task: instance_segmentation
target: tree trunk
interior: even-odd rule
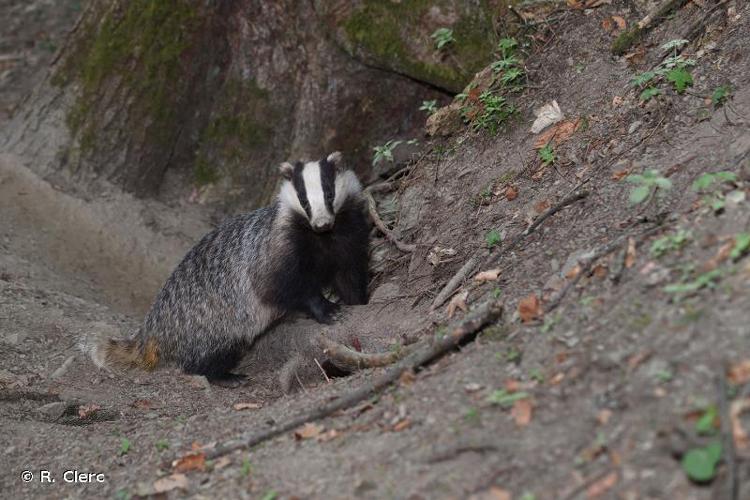
[[[491,56],[495,40],[492,2],[393,2],[325,0],[237,0],[91,0],[45,78],[16,113],[3,139],[5,149],[24,158],[33,170],[72,188],[87,190],[104,180],[139,196],[185,195],[197,186],[210,185],[213,189],[200,191],[210,200],[219,200],[229,208],[256,206],[267,202],[276,185],[275,165],[286,159],[313,158],[336,149],[342,150],[360,175],[369,175],[372,146],[396,138],[420,137],[425,115],[417,109],[424,99],[448,100]],[[453,27],[456,39],[447,49],[437,50],[430,36],[439,27]]]

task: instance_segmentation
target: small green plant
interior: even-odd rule
[[[629,197],[630,203],[634,205],[639,204],[651,197],[655,192],[657,196],[672,188],[672,182],[660,174],[658,170],[650,169],[641,174],[633,174],[628,176],[625,180],[635,185],[631,190]]]
[[[536,496],[533,493],[529,492],[524,492],[519,499],[520,500],[536,500]]]
[[[692,190],[702,194],[702,201],[704,205],[709,207],[715,212],[719,212],[724,209],[727,200],[721,191],[721,185],[724,183],[735,183],[737,180],[737,174],[727,171],[719,171],[721,172],[705,173],[701,174],[692,184]]]
[[[491,229],[485,236],[485,240],[488,248],[492,248],[502,242],[502,238],[500,232],[495,229]]]
[[[688,451],[683,457],[681,463],[683,469],[689,478],[694,481],[701,483],[710,481],[716,476],[716,467],[721,459],[723,451],[720,441],[715,441],[705,447],[694,448]]]
[[[671,235],[666,235],[654,241],[650,248],[650,252],[653,257],[659,258],[668,253],[681,250],[692,238],[692,232],[682,229]]]
[[[506,407],[510,407],[516,401],[528,398],[529,394],[526,392],[520,391],[511,393],[503,389],[493,391],[487,399],[490,404]]]
[[[664,292],[676,294],[686,294],[693,293],[703,288],[715,288],[719,279],[721,278],[723,272],[719,269],[714,269],[698,276],[695,280],[668,285],[664,288]]]
[[[129,439],[125,438],[121,438],[119,453],[120,455],[124,455],[128,453],[130,451],[131,447],[131,443]]]
[[[716,433],[715,423],[718,417],[718,408],[714,405],[709,405],[704,411],[701,417],[696,421],[695,428],[696,432],[701,435],[712,435]]]
[[[243,459],[240,471],[241,475],[246,477],[250,475],[252,468],[249,458],[245,457]]]
[[[740,233],[735,236],[735,243],[730,253],[730,258],[733,260],[737,260],[740,258],[750,250],[750,233]]]
[[[477,408],[468,408],[464,414],[464,419],[467,421],[471,422],[475,422],[479,420],[479,412]]]
[[[438,109],[437,104],[437,100],[433,99],[434,100],[426,100],[422,102],[422,104],[419,109],[420,111],[424,111],[429,115],[430,115],[434,114],[437,110]]]
[[[667,58],[663,61],[653,70],[638,74],[631,81],[631,85],[641,90],[639,99],[644,102],[649,100],[661,94],[660,84],[670,83],[676,92],[680,94],[693,84],[693,78],[687,68],[695,65],[696,61],[689,59],[677,54],[677,50],[689,41],[682,39],[677,39],[666,43],[661,48],[666,51],[673,51],[673,55]]]
[[[124,489],[120,489],[115,492],[115,500],[131,500],[132,496],[132,495],[128,490]]]
[[[538,155],[543,165],[547,166],[553,163],[556,159],[554,151],[551,145],[547,144],[538,151]]]
[[[529,375],[530,379],[540,384],[544,383],[545,377],[541,369],[537,368],[535,368],[531,370]]]
[[[496,299],[500,297],[502,294],[502,290],[498,287],[497,287],[493,289],[491,293],[492,297]]]
[[[261,499],[262,500],[275,500],[279,497],[277,492],[273,490],[270,490],[265,493]]]
[[[731,86],[723,85],[716,88],[712,94],[711,99],[714,108],[718,108],[722,106],[731,96]]]
[[[660,383],[666,383],[672,380],[674,376],[674,375],[671,371],[667,369],[656,371],[655,376]]]
[[[373,147],[374,154],[372,162],[373,166],[383,161],[394,162],[393,151],[403,141],[399,140],[391,140],[382,145]]]
[[[456,42],[454,37],[453,30],[449,28],[439,28],[432,33],[431,38],[435,41],[435,45],[437,50],[441,50],[448,45]]]
[[[507,352],[505,353],[504,358],[506,362],[512,363],[516,363],[520,362],[522,355],[521,351],[513,348],[509,348]]]
[[[168,440],[164,439],[159,439],[161,440],[156,441],[155,446],[158,452],[159,451],[164,451],[168,449],[169,449],[169,444]]]

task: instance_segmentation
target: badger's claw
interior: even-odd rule
[[[310,303],[309,311],[311,315],[317,322],[325,324],[330,324],[339,318],[340,314],[339,315],[340,308],[339,304],[331,302],[323,297],[321,296]]]

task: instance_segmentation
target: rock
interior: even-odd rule
[[[639,128],[640,128],[643,123],[643,122],[639,120],[632,122],[628,129],[628,134],[631,135]]]
[[[64,415],[68,407],[68,403],[64,402],[53,402],[44,405],[36,409],[37,415],[44,420],[52,422],[57,420]]]
[[[209,390],[211,387],[210,383],[206,377],[202,375],[187,375],[186,378],[187,382],[191,387],[199,389]]]
[[[64,361],[62,365],[55,370],[50,376],[51,379],[56,380],[62,377],[68,370],[72,364],[75,356],[71,355]]]
[[[429,136],[436,137],[446,137],[454,134],[460,131],[463,127],[463,121],[461,115],[459,103],[454,103],[439,109],[433,114],[428,117],[426,124],[426,132]]]

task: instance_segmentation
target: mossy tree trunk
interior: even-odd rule
[[[495,34],[492,2],[416,2],[412,3],[326,0],[312,2],[245,0],[91,0],[45,79],[19,109],[4,137],[5,148],[23,157],[37,172],[84,191],[103,180],[143,197],[165,192],[165,179],[173,179],[170,193],[187,193],[196,185],[212,184],[214,197],[231,206],[253,206],[266,202],[275,185],[274,165],[288,158],[315,157],[333,149],[343,149],[359,173],[368,173],[371,146],[398,137],[419,136],[425,116],[417,109],[423,99],[446,99],[470,79],[472,72],[490,60]],[[447,53],[437,52],[429,35],[437,28],[455,26],[456,43]]]

